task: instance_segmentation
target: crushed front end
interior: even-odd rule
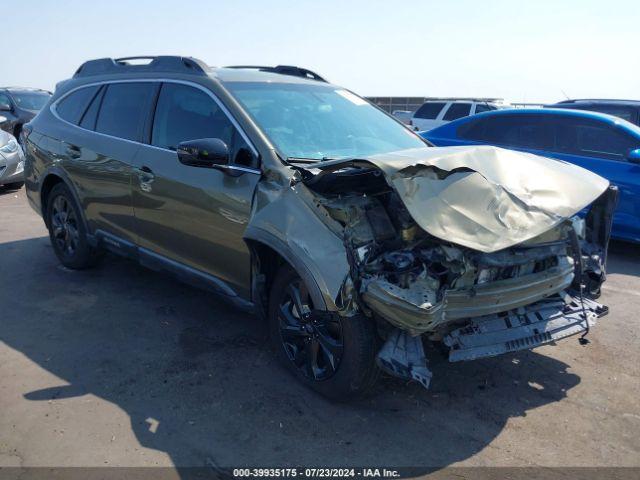
[[[413,379],[428,387],[431,378],[423,348],[422,340],[442,342],[450,348],[449,361],[471,360],[534,347],[572,335],[585,334],[608,309],[595,301],[605,277],[606,253],[617,196],[616,187],[598,185],[598,196],[591,204],[586,215],[576,215],[583,205],[574,206],[571,216],[542,211],[550,226],[532,237],[521,230],[513,234],[513,224],[522,230],[526,222],[541,223],[535,216],[543,210],[536,205],[523,207],[519,198],[513,203],[525,213],[513,215],[514,209],[497,206],[498,213],[486,221],[505,225],[513,237],[504,248],[494,248],[487,243],[481,244],[480,236],[497,239],[496,229],[486,233],[471,198],[454,205],[448,200],[445,205],[465,214],[472,222],[453,224],[451,237],[437,236],[428,231],[434,221],[444,221],[435,210],[430,217],[417,215],[409,200],[423,196],[426,183],[408,184],[407,178],[424,176],[424,170],[413,166],[391,172],[355,163],[334,167],[306,177],[306,185],[316,193],[317,206],[341,226],[350,272],[336,303],[343,315],[362,314],[373,318],[385,343],[378,356],[378,366],[395,375]],[[426,167],[437,174],[427,176],[428,180],[449,178],[441,170]],[[411,197],[394,187],[400,177],[411,193]],[[506,185],[501,184],[499,194],[515,197]],[[465,237],[470,225],[478,229],[479,235]],[[440,200],[450,192],[439,191]],[[491,175],[482,175],[487,183]],[[456,237],[456,228],[463,233]]]

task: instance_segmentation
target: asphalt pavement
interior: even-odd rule
[[[332,404],[297,383],[275,360],[266,343],[266,328],[256,317],[238,311],[209,294],[120,258],[109,256],[96,268],[85,271],[70,271],[58,264],[42,221],[27,205],[24,189],[17,191],[0,190],[0,466],[207,466],[223,470],[230,466],[345,465],[411,466],[423,469],[457,466],[640,466],[640,245],[613,243],[603,300],[612,310],[591,332],[589,345],[581,347],[575,337],[530,351],[473,362],[452,364],[434,351],[430,359],[433,378],[430,389],[385,377],[370,398],[350,404]]]

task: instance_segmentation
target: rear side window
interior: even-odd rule
[[[107,87],[101,87],[101,89],[95,94],[93,99],[86,110],[81,119],[80,124],[81,127],[91,130],[94,130],[95,128],[98,112],[100,105],[102,97],[106,88]]]
[[[164,83],[162,87],[157,103],[152,132],[152,145],[172,150],[176,150],[179,144],[184,141],[206,138],[219,138],[230,147],[234,128],[227,116],[210,96],[198,89],[181,84]]]
[[[462,139],[477,141],[485,141],[484,136],[484,131],[486,123],[490,119],[482,119],[476,120],[468,121],[461,125],[457,128],[457,136]]]
[[[486,104],[478,104],[477,103],[475,112],[476,114],[488,111],[496,110],[496,108],[490,105]]]
[[[636,116],[636,112],[633,108],[629,107],[618,106],[612,105],[596,105],[591,106],[587,109],[594,111],[619,117],[632,123],[637,123]]]
[[[80,88],[63,98],[56,106],[56,112],[62,119],[76,125],[77,125],[87,106],[99,88],[98,86],[92,86],[90,87]]]
[[[464,117],[469,116],[471,108],[471,103],[452,103],[446,112],[443,118],[444,120],[449,121]]]
[[[442,109],[445,105],[445,103],[428,102],[424,104],[416,111],[414,117],[422,119],[436,119],[438,115]]]
[[[458,130],[458,134],[461,138],[494,144],[523,148],[528,148],[544,150],[549,149],[553,144],[553,126],[549,119],[541,115],[500,115],[486,118],[461,126]]]
[[[489,142],[504,145],[522,148],[528,148],[546,150],[550,148],[553,144],[553,130],[550,118],[542,115],[505,115],[493,117],[485,129],[485,136]]]
[[[136,82],[129,83],[116,83],[108,85],[102,101],[96,124],[96,131],[116,137],[131,140],[140,140],[143,125],[147,115],[153,87],[152,83]]]

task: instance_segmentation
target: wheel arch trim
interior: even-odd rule
[[[272,249],[286,261],[300,276],[309,290],[310,295],[316,309],[334,311],[336,307],[327,302],[325,297],[312,272],[303,260],[283,241],[271,233],[259,228],[249,226],[245,232],[243,238],[253,255],[255,251],[252,244],[255,243],[263,245]]]
[[[51,177],[56,177],[60,179],[60,182],[64,183],[71,193],[80,213],[80,218],[86,233],[88,242],[93,246],[95,246],[96,242],[95,236],[90,231],[85,216],[81,201],[74,184],[73,183],[66,172],[61,168],[57,166],[50,166],[41,176],[41,180],[39,183],[39,193],[42,216],[48,228],[46,214],[47,206],[48,205],[45,198],[44,186]]]

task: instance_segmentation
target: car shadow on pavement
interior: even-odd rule
[[[0,196],[11,194],[17,194],[20,190],[22,187],[17,188],[6,186],[8,185],[0,185]]]
[[[640,245],[628,242],[615,240],[611,242],[609,246],[609,254],[607,264],[607,273],[612,274],[620,274],[625,275],[640,276]]]
[[[60,386],[23,392],[25,400],[36,402],[56,401],[91,394],[117,405],[129,416],[132,429],[141,445],[167,453],[177,467],[209,467],[218,471],[235,466],[407,466],[429,470],[462,461],[484,449],[501,432],[510,418],[525,416],[528,411],[560,400],[581,381],[564,363],[533,351],[467,363],[450,364],[438,354],[431,355],[433,378],[431,389],[385,377],[369,398],[345,405],[328,402],[295,381],[273,358],[266,341],[267,329],[257,318],[238,311],[210,295],[126,261],[108,256],[100,267],[84,271],[69,271],[59,266],[45,237],[0,244],[1,281],[14,287],[0,291],[0,305],[4,305],[0,340],[60,379]]]

